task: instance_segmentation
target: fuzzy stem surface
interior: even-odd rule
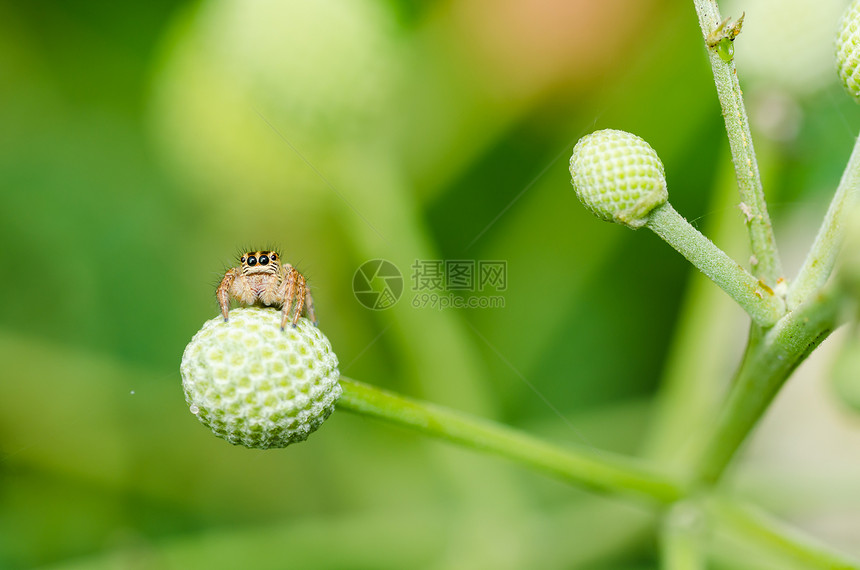
[[[765,327],[773,326],[785,313],[784,301],[771,288],[748,272],[684,219],[668,202],[651,211],[646,226],[657,234],[735,300],[752,318],[758,324]]]
[[[744,104],[734,61],[724,61],[718,54],[716,48],[707,48],[708,54],[729,140],[739,190],[747,221],[751,250],[756,261],[751,272],[773,288],[783,273],[767,208]],[[721,24],[721,16],[716,0],[694,0],[695,6],[704,40]]]

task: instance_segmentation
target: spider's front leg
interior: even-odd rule
[[[226,272],[221,282],[216,290],[216,297],[220,306],[222,315],[225,321],[227,321],[228,317],[230,297],[230,291],[235,279],[240,273],[238,269],[232,268]]]

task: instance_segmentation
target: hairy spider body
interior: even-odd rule
[[[245,305],[259,305],[280,307],[283,315],[281,325],[282,330],[289,320],[290,311],[294,308],[292,323],[293,328],[303,312],[316,326],[317,322],[314,311],[312,297],[304,276],[288,263],[281,264],[280,257],[275,250],[245,252],[240,259],[241,266],[228,269],[216,291],[216,297],[219,303],[224,321],[228,319],[230,300],[234,299]]]

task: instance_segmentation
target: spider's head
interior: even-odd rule
[[[244,253],[240,259],[241,267],[243,275],[261,274],[276,274],[280,268],[280,257],[277,252],[269,250],[270,251],[253,251]]]

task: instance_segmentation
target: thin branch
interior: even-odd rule
[[[784,383],[797,366],[838,326],[843,299],[842,290],[832,289],[812,296],[768,331],[747,354],[731,390],[727,401],[708,442],[703,447],[697,469],[697,480],[709,484],[716,483],[738,449],[745,440]]]
[[[721,58],[716,47],[708,47],[708,53],[730,144],[742,205],[747,218],[751,249],[756,263],[752,268],[753,274],[761,278],[772,288],[783,274],[763,191],[741,90],[733,60],[725,61]],[[721,25],[721,17],[716,0],[694,0],[704,40],[708,41],[709,36]]]
[[[848,163],[814,242],[796,278],[790,286],[787,301],[789,308],[794,308],[808,295],[825,284],[831,273],[841,246],[846,219],[850,214],[860,187],[860,138],[858,138]]]
[[[707,513],[714,523],[721,525],[732,531],[738,536],[783,557],[787,561],[807,563],[811,568],[819,568],[823,570],[860,570],[860,562],[833,550],[819,541],[806,535],[759,509],[748,505],[724,499],[713,499],[705,502]]]
[[[774,325],[785,313],[784,301],[772,289],[749,273],[691,225],[667,203],[652,210],[645,225],[680,253],[738,303],[752,318],[756,323],[766,327]]]
[[[556,446],[497,423],[473,417],[454,410],[408,398],[342,377],[340,382],[344,392],[337,404],[338,408],[377,418],[417,430],[428,435],[499,455],[573,483],[606,492],[641,496],[662,504],[672,503],[685,494],[684,485],[668,475],[652,469],[631,458],[577,446]]]

